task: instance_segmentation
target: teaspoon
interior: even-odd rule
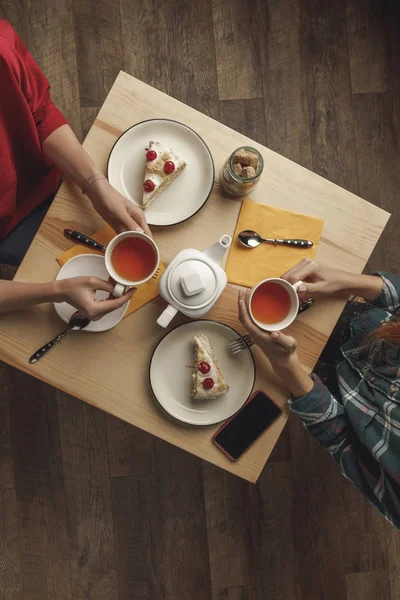
[[[252,230],[244,230],[238,234],[238,238],[242,245],[246,247],[251,249],[257,247],[263,242],[276,245],[280,245],[291,246],[297,248],[309,248],[313,246],[313,242],[308,240],[300,239],[281,239],[275,238],[267,239],[263,238],[256,232]]]

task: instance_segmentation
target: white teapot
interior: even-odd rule
[[[160,294],[169,304],[157,320],[158,324],[162,327],[167,327],[178,311],[192,318],[200,318],[210,310],[222,293],[227,283],[227,276],[220,264],[225,253],[232,241],[230,235],[223,235],[218,242],[203,252],[195,249],[186,249],[178,253],[168,266],[160,280],[159,285]]]

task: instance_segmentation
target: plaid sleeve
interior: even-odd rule
[[[384,272],[378,272],[374,274],[381,276],[383,283],[382,291],[369,303],[377,307],[383,308],[391,312],[397,311],[400,307],[400,276]]]
[[[314,386],[310,392],[301,398],[289,400],[289,406],[292,412],[300,418],[311,435],[321,444],[325,446],[335,460],[340,466],[343,475],[362,491],[369,501],[393,524],[400,528],[400,520],[399,491],[397,483],[382,469],[380,464],[363,445],[357,436],[343,407],[316,375],[312,375]]]
[[[291,411],[300,418],[311,435],[321,444],[327,447],[335,459],[335,453],[339,452],[345,441],[348,431],[349,421],[342,404],[330,393],[328,389],[317,376],[313,374],[314,387],[305,395],[298,399],[290,399],[288,402]]]

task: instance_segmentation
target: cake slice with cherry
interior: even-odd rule
[[[229,386],[224,379],[218,364],[214,356],[214,352],[208,337],[204,333],[194,337],[194,349],[195,361],[192,379],[192,398],[198,400],[214,399],[226,394],[229,390]]]
[[[180,155],[171,148],[165,147],[159,142],[150,141],[148,148],[145,149],[146,157],[146,165],[144,177],[142,207],[145,209],[168,187],[185,168],[187,163]]]

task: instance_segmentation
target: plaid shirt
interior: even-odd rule
[[[371,309],[352,320],[351,327],[351,338],[340,348],[344,359],[337,365],[337,372],[340,396],[335,398],[317,376],[313,374],[314,386],[309,393],[298,399],[289,400],[289,405],[293,413],[302,419],[310,434],[329,450],[332,456],[339,464],[344,475],[363,492],[366,496],[387,519],[400,529],[400,348],[387,348],[387,353],[372,358],[362,347],[362,339],[370,332],[392,319],[394,315],[400,316],[400,277],[386,273],[379,273],[384,283],[382,291],[371,303]]]

